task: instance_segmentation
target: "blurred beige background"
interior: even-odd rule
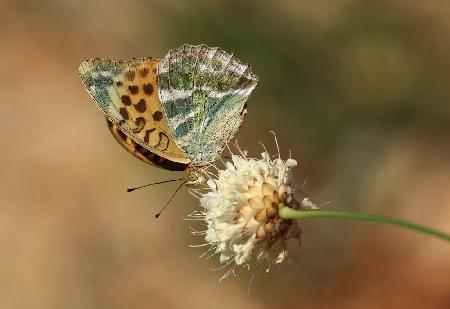
[[[450,308],[450,246],[442,241],[390,227],[366,223],[320,220],[303,223],[303,247],[292,246],[293,261],[268,276],[258,272],[249,296],[246,290],[252,274],[242,270],[237,277],[218,283],[217,261],[196,259],[203,251],[187,247],[203,241],[190,235],[183,216],[197,208],[196,200],[183,189],[159,221],[152,217],[176,187],[175,183],[126,194],[125,187],[179,177],[176,173],[148,167],[121,149],[109,134],[103,117],[83,88],[76,71],[83,60],[95,57],[118,59],[146,56],[160,56],[183,43],[205,43],[233,51],[240,59],[251,64],[261,80],[249,102],[249,114],[237,139],[256,157],[261,150],[257,140],[276,150],[269,130],[276,130],[284,156],[290,150],[301,165],[295,172],[299,184],[308,178],[305,189],[317,203],[332,202],[327,208],[391,215],[450,231],[450,35],[449,4],[439,1],[412,1],[384,0],[373,3],[349,0],[329,1],[92,1],[2,1],[0,15],[2,34],[0,53],[0,76],[2,119],[0,165],[0,308],[411,308]]]

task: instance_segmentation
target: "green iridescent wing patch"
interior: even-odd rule
[[[205,45],[184,45],[179,48],[170,51],[159,64],[157,74],[158,95],[167,118],[172,136],[178,146],[186,152],[194,166],[203,166],[215,160],[226,144],[237,132],[242,124],[246,108],[245,102],[257,83],[258,79],[252,72],[250,66],[242,63],[235,57],[219,48],[211,48]]]

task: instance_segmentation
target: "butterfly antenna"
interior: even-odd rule
[[[168,201],[160,210],[155,216],[155,218],[159,218],[159,217],[167,206],[168,206],[173,199],[177,193],[181,188],[187,181],[188,180],[186,180],[182,182],[176,190]]]
[[[127,192],[131,192],[135,190],[150,186],[160,184],[171,182],[184,180],[186,178],[181,178],[179,179],[175,179],[169,180],[158,182],[152,183],[137,187],[132,188],[128,188],[127,191]]]

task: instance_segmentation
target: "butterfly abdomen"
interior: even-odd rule
[[[113,123],[107,119],[108,127],[113,136],[118,143],[129,152],[144,162],[149,164],[155,166],[165,169],[175,171],[181,171],[186,170],[187,164],[180,163],[169,160],[158,155],[143,147],[135,142],[119,129],[117,125],[113,124]]]

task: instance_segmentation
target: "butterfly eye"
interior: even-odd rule
[[[191,182],[193,182],[197,181],[199,177],[198,176],[197,174],[193,172],[189,172],[188,176],[188,180]]]

